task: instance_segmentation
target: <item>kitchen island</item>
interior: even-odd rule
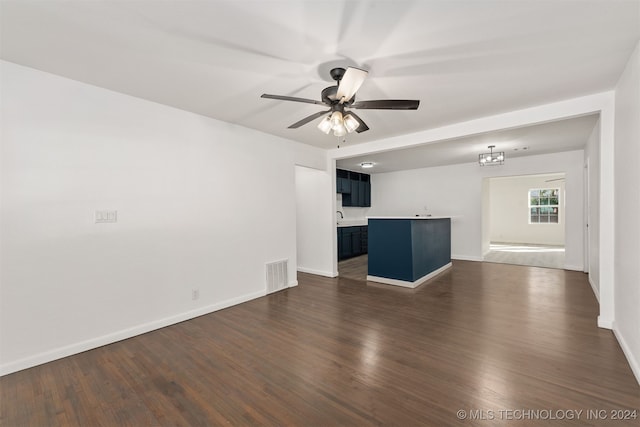
[[[392,285],[414,288],[443,271],[451,267],[451,218],[439,216],[420,216],[408,217],[368,217],[368,271],[367,280]]]

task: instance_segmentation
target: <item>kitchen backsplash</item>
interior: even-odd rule
[[[366,218],[371,210],[371,208],[367,207],[342,207],[342,194],[338,193],[336,201],[336,210],[343,212],[344,219],[351,220],[355,220],[362,219]]]

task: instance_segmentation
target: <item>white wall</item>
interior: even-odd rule
[[[327,166],[326,153],[286,140],[2,61],[1,231],[0,372],[6,373],[58,358],[263,295],[265,291],[265,263],[288,258],[290,285],[296,285],[296,213],[294,165]],[[118,210],[117,224],[94,224],[95,210]],[[199,289],[199,300],[192,300],[192,289]]]
[[[482,247],[481,252],[483,258],[490,250],[491,217],[490,213],[491,203],[491,184],[490,182],[491,178],[484,178],[482,181],[482,193],[481,197],[482,209],[482,230],[481,237]]]
[[[640,383],[640,186],[640,43],[638,43],[616,87],[615,98],[615,146],[614,150],[615,172],[615,247],[614,270],[615,277],[614,300],[614,330],[636,376]]]
[[[297,266],[298,271],[321,275],[330,277],[334,277],[332,258],[333,254],[332,239],[327,237],[336,232],[332,209],[331,199],[334,195],[330,173],[326,170],[319,170],[300,166],[296,166],[295,170],[296,190],[296,216]]]
[[[531,244],[556,245],[564,245],[565,241],[564,231],[565,225],[565,208],[564,204],[565,196],[564,182],[560,180],[548,182],[549,176],[530,175],[526,176],[490,178],[490,238],[492,242],[526,243]],[[559,219],[558,223],[529,224],[528,191],[536,188],[560,188],[559,211]]]
[[[425,215],[424,207],[426,204],[431,215],[456,215],[452,222],[452,255],[456,258],[481,260],[481,194],[482,174],[477,165],[469,164],[418,169],[387,173],[372,174],[372,216],[381,215]]]
[[[489,177],[551,173],[565,173],[566,202],[565,267],[569,269],[583,270],[583,178],[582,171],[584,154],[582,150],[568,152],[508,159],[505,165],[497,167],[479,167],[477,163],[428,168],[372,175],[372,204],[371,215],[408,215],[423,214],[425,205],[429,207],[429,213],[436,215],[451,215],[455,217],[452,222],[452,256],[457,259],[482,260],[483,237],[482,204],[483,195],[482,180]]]
[[[589,281],[593,289],[597,299],[599,300],[600,253],[600,244],[599,240],[600,228],[600,207],[598,202],[600,198],[600,164],[599,160],[600,144],[600,122],[599,119],[596,125],[588,140],[585,151],[585,166],[587,169],[587,186],[588,196],[586,202],[586,212],[587,216],[586,220],[588,225],[587,235],[588,243],[588,265],[585,267],[588,272]]]
[[[371,207],[346,207],[342,206],[342,194],[338,193],[335,195],[336,201],[336,207],[337,211],[341,211],[345,220],[355,221],[356,220],[365,220],[371,210]]]

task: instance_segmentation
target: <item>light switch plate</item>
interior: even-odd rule
[[[98,211],[95,211],[95,223],[116,223],[117,221],[117,210],[102,210]]]

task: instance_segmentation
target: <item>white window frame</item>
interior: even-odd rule
[[[527,213],[528,217],[528,224],[533,225],[540,225],[538,224],[550,225],[548,224],[555,225],[560,224],[560,213],[562,196],[561,189],[556,187],[549,187],[545,188],[533,188],[528,190],[528,209]],[[557,217],[557,222],[532,222],[532,208],[556,208],[557,210],[555,214]],[[537,205],[531,205],[532,193],[536,191],[540,192],[545,191],[557,191],[557,204],[552,204],[548,203],[543,205],[539,204]],[[547,219],[551,218],[551,214],[547,212]],[[540,218],[540,213],[538,213],[538,218]],[[540,198],[539,194],[538,196],[533,196]]]

